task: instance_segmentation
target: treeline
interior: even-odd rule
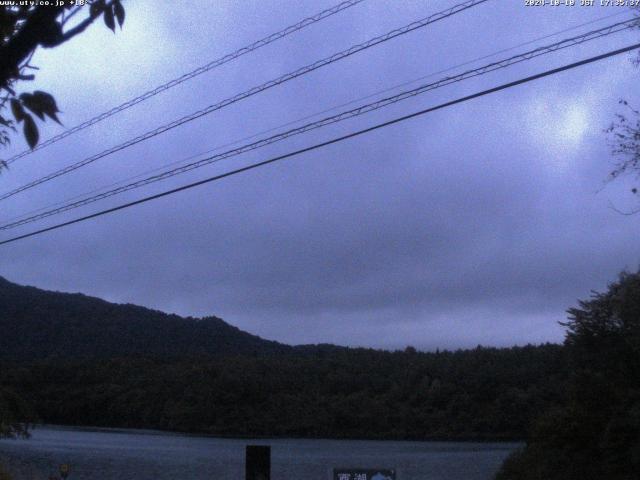
[[[420,353],[411,348],[396,353],[362,349],[309,348],[294,354],[265,356],[255,355],[191,358],[171,361],[139,358],[65,362],[58,360],[17,365],[3,364],[0,371],[0,383],[23,397],[40,422],[59,424],[162,429],[176,431],[235,436],[267,436],[410,439],[520,439],[525,437],[532,419],[563,401],[567,373],[565,349],[561,346],[549,344],[505,349],[485,348],[452,352]]]

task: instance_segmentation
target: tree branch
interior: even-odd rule
[[[81,33],[89,26],[95,21],[99,14],[97,15],[91,15],[79,24],[73,28],[62,34],[61,41],[56,45],[52,45],[46,47],[48,48],[53,47],[65,42],[69,40],[75,36]]]
[[[4,86],[8,84],[13,75],[17,73],[18,66],[41,44],[53,40],[53,37],[62,32],[55,32],[55,26],[59,26],[56,21],[59,14],[63,11],[63,7],[42,6],[36,8],[26,20],[21,29],[4,45],[0,47],[0,85]]]

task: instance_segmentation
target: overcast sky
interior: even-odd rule
[[[562,341],[565,310],[594,290],[602,290],[623,269],[636,269],[640,262],[640,216],[623,216],[613,210],[633,207],[628,185],[603,183],[613,162],[604,132],[623,97],[640,106],[639,74],[627,54],[455,106],[282,162],[54,232],[0,247],[0,274],[12,281],[60,291],[77,292],[190,316],[215,315],[251,333],[288,343],[330,343],[395,348],[411,345],[424,349]],[[451,71],[448,75],[630,17],[619,7],[525,7],[524,0],[493,0],[458,15],[353,56],[101,160],[85,168],[2,202],[0,216],[3,221],[301,118],[477,58],[619,12],[617,16]],[[38,83],[21,85],[24,91],[40,88],[55,94],[67,128],[147,90],[332,5],[338,0],[294,0],[157,2],[128,2],[125,27],[115,35],[100,23],[61,48],[36,53]],[[362,41],[456,4],[451,0],[417,1],[368,0],[354,7],[160,95],[109,120],[18,161],[0,177],[2,193],[170,121]],[[616,35],[425,94],[381,111],[267,147],[64,215],[1,234],[6,238],[283,153],[489,87],[639,41],[640,30]],[[43,139],[64,130],[52,123],[41,128]],[[5,157],[24,149],[24,141],[17,137]]]

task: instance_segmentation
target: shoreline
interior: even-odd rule
[[[354,437],[325,437],[303,436],[272,436],[250,435],[229,435],[198,432],[186,432],[157,429],[76,425],[52,424],[33,424],[30,430],[47,429],[52,430],[86,432],[102,433],[133,434],[153,436],[174,436],[230,440],[255,440],[259,441],[272,440],[294,440],[317,441],[356,441],[379,442],[418,443],[463,443],[524,445],[525,439],[503,438],[497,438],[461,437],[457,438],[436,436],[419,438],[406,438]]]

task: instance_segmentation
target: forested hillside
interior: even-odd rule
[[[328,345],[292,347],[264,340],[241,331],[216,318],[186,319],[131,305],[116,305],[87,296],[48,292],[0,280],[0,397],[22,399],[21,410],[40,422],[76,425],[152,428],[223,435],[376,438],[518,439],[526,435],[531,419],[562,401],[566,376],[565,348],[557,345],[518,347],[505,349],[481,348],[463,351],[423,353],[411,348],[396,352],[347,348]]]
[[[120,305],[80,294],[71,294],[46,291],[31,287],[19,286],[0,277],[0,359],[27,361],[50,358],[108,358],[120,356],[158,356],[164,358],[198,354],[218,355],[225,354],[271,354],[289,351],[291,347],[261,339],[240,330],[215,317],[199,319],[179,317],[133,305]]]
[[[51,361],[28,366],[1,366],[0,382],[18,393],[32,406],[40,422],[118,427],[141,427],[237,436],[282,436],[380,438],[518,439],[524,437],[531,419],[560,402],[563,393],[565,365],[564,350],[559,345],[505,349],[480,348],[466,351],[430,353],[348,350],[263,357],[237,356],[185,359],[172,362],[140,359],[117,359],[87,363]]]

